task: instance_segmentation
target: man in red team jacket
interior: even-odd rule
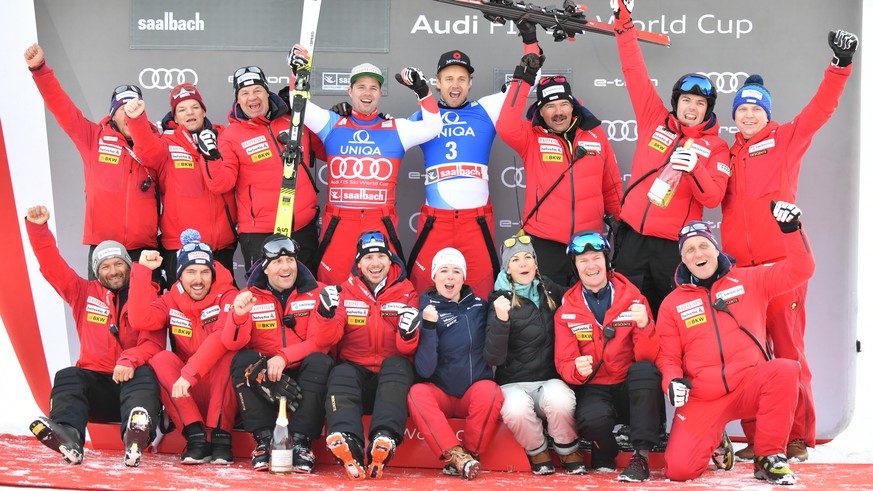
[[[51,69],[46,64],[43,49],[37,44],[33,44],[24,52],[24,57],[47,108],[55,117],[59,125],[74,143],[83,161],[85,181],[85,218],[83,243],[89,246],[89,264],[96,245],[105,240],[116,240],[122,244],[134,260],[138,259],[140,250],[157,248],[158,206],[154,183],[156,171],[147,167],[133,151],[133,145],[122,106],[129,100],[142,98],[141,90],[136,85],[120,85],[114,90],[110,100],[109,114],[96,123],[87,119],[62,88]],[[89,270],[89,279],[95,278]]]
[[[667,479],[681,481],[697,478],[705,472],[714,451],[722,444],[724,427],[730,420],[755,417],[759,423],[755,437],[754,476],[773,484],[794,484],[795,478],[784,454],[797,401],[800,367],[796,361],[772,357],[766,348],[765,311],[770,300],[808,281],[814,270],[812,251],[799,221],[800,211],[795,205],[781,202],[771,204],[772,213],[781,231],[787,257],[772,266],[735,268],[729,255],[721,252],[709,226],[702,221],[691,221],[682,229],[679,241],[682,261],[676,272],[677,287],[662,303],[656,326],[660,349],[656,363],[663,376],[662,388],[676,409],[665,455]]]
[[[45,445],[62,454],[69,464],[80,464],[84,458],[83,447],[86,425],[89,421],[102,422],[122,421],[121,434],[126,448],[124,462],[128,467],[139,466],[141,454],[154,438],[160,406],[159,388],[153,371],[146,363],[149,358],[164,348],[165,338],[155,333],[136,331],[129,322],[127,304],[131,259],[123,245],[114,241],[102,241],[93,251],[91,267],[97,280],[87,280],[79,276],[62,258],[47,224],[49,212],[45,206],[35,206],[27,210],[26,227],[31,245],[44,277],[71,307],[79,339],[80,353],[75,366],[62,369],[55,374],[51,395],[50,418],[40,417],[30,424],[30,431]]]
[[[786,250],[779,238],[779,230],[769,217],[768,208],[770,200],[796,201],[801,161],[815,134],[832,116],[852,70],[852,57],[858,45],[858,37],[843,30],[829,32],[828,43],[835,56],[824,73],[824,79],[809,104],[789,123],[782,125],[772,120],[771,97],[759,75],[751,75],[736,95],[733,104],[733,114],[738,132],[731,150],[731,174],[722,207],[723,219],[721,226],[724,249],[742,267],[774,263],[786,259]],[[804,283],[772,300],[767,307],[767,331],[776,357],[799,361],[801,368],[801,386],[787,450],[788,458],[804,461],[808,458],[807,447],[814,447],[816,438],[816,420],[811,383],[812,375],[805,354],[806,299],[808,284]],[[743,421],[743,427],[749,442],[755,441],[755,421]],[[736,452],[739,458],[754,458],[754,446]]]
[[[154,370],[161,388],[162,402],[172,421],[181,430],[187,441],[186,449],[181,458],[181,464],[198,464],[210,461],[217,464],[232,464],[231,433],[236,420],[237,405],[230,378],[230,366],[233,355],[220,344],[221,327],[237,293],[231,274],[219,264],[215,265],[211,248],[201,241],[198,231],[190,229],[182,233],[181,244],[176,260],[177,270],[173,276],[180,278],[160,297],[149,287],[151,272],[159,268],[164,260],[158,251],[144,250],[137,264],[132,267],[129,310],[130,322],[139,330],[159,333],[165,338],[169,329],[172,351],[162,351],[151,358],[148,363]],[[204,425],[211,429],[211,440],[207,441]],[[210,338],[215,338],[211,344],[206,341]]]

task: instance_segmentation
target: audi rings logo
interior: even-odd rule
[[[417,222],[421,212],[415,212],[410,216],[408,224],[410,229],[412,232],[417,234],[418,230],[417,229]]]
[[[318,168],[318,172],[317,173],[318,179],[323,185],[327,185],[328,183],[327,179],[326,178],[326,172],[328,168],[328,165],[323,165]]]
[[[386,180],[393,174],[393,166],[390,160],[384,158],[364,157],[337,157],[332,159],[329,165],[329,171],[332,179],[353,179],[376,180]]]
[[[525,177],[525,173],[523,168],[513,167],[507,167],[501,174],[501,182],[508,188],[526,188]]]
[[[744,81],[748,78],[749,74],[742,72],[697,72],[700,74],[709,77],[715,85],[718,93],[735,93],[742,86]]]
[[[638,129],[636,120],[630,120],[626,121],[620,120],[603,120],[601,125],[606,133],[609,140],[614,142],[629,141],[636,141],[638,138]]]
[[[193,69],[187,68],[182,69],[174,68],[144,68],[139,75],[139,83],[141,88],[146,89],[169,89],[183,83],[190,83],[196,85],[198,82],[198,75]]]

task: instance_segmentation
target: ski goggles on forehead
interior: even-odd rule
[[[374,246],[378,246],[385,247],[387,243],[385,236],[380,232],[372,232],[364,234],[360,237],[359,242],[361,248],[365,248]]]
[[[118,85],[114,90],[113,94],[113,98],[117,101],[126,100],[124,99],[141,98],[141,91],[137,86],[131,85]]]
[[[212,252],[211,248],[208,244],[200,242],[192,242],[182,245],[181,250],[185,252],[189,252],[199,250],[207,252]]]
[[[693,232],[704,232],[708,234],[712,233],[708,225],[704,222],[694,222],[685,226],[681,229],[679,234],[680,238]]]
[[[259,67],[255,66],[246,66],[248,67],[243,67],[236,70],[234,74],[235,77],[239,77],[247,73],[254,73],[258,74],[263,75],[262,71]]]
[[[699,75],[687,75],[681,80],[679,86],[679,91],[683,93],[693,93],[698,92],[704,96],[711,96],[715,93],[715,89],[713,86],[711,81],[706,77]]]
[[[567,77],[560,75],[556,76],[547,76],[541,78],[539,84],[542,85],[546,85],[550,83],[567,83]]]
[[[509,248],[514,246],[518,243],[525,244],[530,244],[532,240],[530,235],[519,235],[510,237],[503,241],[504,247]]]
[[[274,240],[263,245],[263,253],[265,258],[272,260],[284,255],[284,256],[295,257],[299,250],[298,244],[292,238],[286,238]]]
[[[587,234],[574,236],[567,245],[567,255],[573,254],[576,255],[581,254],[587,251],[594,251],[598,252],[608,249],[608,244],[605,238],[600,233],[589,233]]]

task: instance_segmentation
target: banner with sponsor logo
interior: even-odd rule
[[[303,0],[260,0],[252,2],[201,0],[131,0],[130,5],[130,49],[170,49],[287,51],[289,40],[299,40]],[[388,52],[390,4],[389,0],[325,0],[319,27],[318,51],[363,52]]]
[[[240,66],[256,65],[265,70],[271,90],[276,92],[291,80],[284,53],[296,37],[299,1],[234,2],[227,0],[153,1],[135,0],[131,4],[100,0],[89,2],[53,2],[36,5],[40,42],[62,85],[88,118],[97,121],[107,114],[111,89],[122,82],[141,85],[151,121],[158,121],[169,109],[169,88],[187,81],[198,85],[214,122],[224,124],[233,99],[231,73]],[[718,89],[716,108],[722,138],[732,144],[736,130],[730,112],[733,98],[748,74],[761,74],[773,98],[773,119],[785,124],[801,112],[816,91],[832,56],[827,44],[828,30],[841,28],[860,33],[861,0],[823,4],[810,0],[736,1],[732,2],[664,0],[637,4],[634,15],[638,27],[671,35],[672,47],[642,46],[650,77],[661,99],[669,105],[671,86],[684,73],[702,73],[712,78]],[[810,284],[806,345],[816,382],[820,438],[832,438],[845,426],[851,409],[855,342],[855,275],[861,67],[858,57],[837,111],[816,136],[804,159],[797,200],[804,211],[804,225],[818,254],[816,275]],[[327,0],[319,31],[312,101],[325,108],[348,99],[345,93],[350,67],[366,61],[381,67],[386,78],[379,110],[400,117],[418,110],[414,94],[396,84],[393,76],[405,66],[417,66],[432,78],[440,54],[457,48],[469,55],[475,70],[471,97],[478,98],[500,90],[524,51],[514,26],[490,23],[480,13],[425,0],[361,0],[343,12],[355,14],[331,20],[331,0]],[[576,42],[555,43],[542,29],[538,34],[546,57],[543,73],[568,76],[575,96],[602,121],[627,186],[638,132],[612,36],[581,34]],[[62,252],[73,259],[82,254],[81,229],[84,213],[81,161],[71,141],[47,115],[52,174],[63,177],[54,197]],[[524,211],[525,176],[520,158],[498,139],[493,146],[488,172],[497,243],[517,230]],[[411,150],[403,161],[397,187],[400,238],[407,251],[411,248],[427,175],[423,168],[421,151]],[[329,171],[337,175],[378,172],[371,162],[319,163],[314,178],[325,189]],[[611,20],[608,2],[589,2],[588,17],[605,22]],[[720,209],[709,209],[704,215],[718,230]],[[483,172],[479,169],[445,169],[449,172]],[[323,205],[329,197],[322,191],[319,199]],[[235,274],[242,278],[241,260]]]

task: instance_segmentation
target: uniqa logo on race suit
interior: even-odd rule
[[[369,134],[366,130],[357,130],[353,135],[351,140],[346,145],[340,145],[338,154],[346,155],[381,155],[381,151],[376,142],[372,141]]]
[[[189,83],[197,85],[199,78],[197,74],[193,69],[187,68],[154,68],[148,67],[140,71],[139,78],[139,84],[142,89],[169,89],[183,83]]]

